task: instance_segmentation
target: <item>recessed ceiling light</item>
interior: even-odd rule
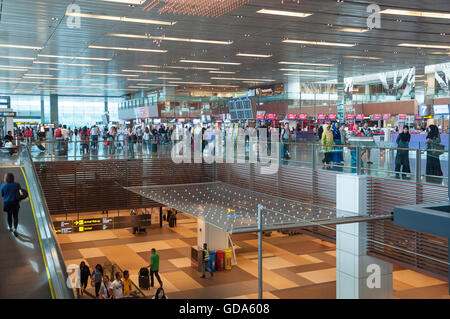
[[[175,84],[192,84],[207,85],[212,84],[207,82],[206,83],[204,82],[191,82],[175,81],[171,81],[168,83]]]
[[[174,72],[161,71],[145,70],[129,70],[125,69],[123,70],[121,71],[123,72],[146,73],[163,74],[171,74]]]
[[[0,56],[0,58],[5,59],[10,59],[25,60],[35,60],[36,58],[29,57],[25,57],[11,56]]]
[[[129,81],[139,81],[150,82],[154,80],[149,79],[138,79],[134,78],[132,79],[126,79]]]
[[[450,13],[429,12],[417,11],[398,9],[388,9],[380,11],[380,13],[385,14],[395,15],[410,16],[420,17],[435,18],[446,19],[450,19]]]
[[[381,58],[376,57],[360,56],[343,56],[344,58],[357,59],[361,59],[376,60],[381,60]]]
[[[328,71],[326,70],[319,70],[303,69],[296,69],[290,68],[284,69],[286,68],[283,68],[279,70],[282,71],[286,71],[301,72],[305,72],[322,73],[328,73]]]
[[[124,74],[111,74],[95,73],[91,73],[89,72],[84,74],[88,75],[103,76],[108,76],[125,77],[137,77],[140,75]]]
[[[179,78],[165,77],[158,77],[158,79],[167,80],[181,80],[184,78]]]
[[[38,61],[33,61],[33,63],[38,64],[42,64],[57,65],[72,66],[89,67],[93,67],[97,65],[88,64],[68,63],[60,62],[56,62]]]
[[[220,70],[219,68],[215,68],[197,67],[190,67],[172,66],[164,66],[164,68],[178,69],[191,70],[209,70],[218,71]]]
[[[236,56],[247,57],[264,58],[268,58],[273,56],[270,54],[266,55],[260,54],[253,54],[243,53],[239,53],[237,54],[236,55]]]
[[[0,47],[15,48],[28,49],[37,50],[41,50],[44,48],[42,47],[30,46],[18,45],[4,44],[0,44]]]
[[[99,46],[89,45],[88,48],[94,49],[98,49],[117,50],[129,51],[146,52],[162,53],[166,53],[169,51],[165,50],[150,49],[140,48],[131,48],[121,47],[103,46]]]
[[[212,80],[226,80],[243,81],[255,81],[272,82],[276,80],[268,79],[260,79],[238,78],[234,78],[216,77],[211,77]]]
[[[38,54],[39,57],[56,58],[68,59],[83,60],[87,60],[106,61],[110,61],[113,59],[107,58],[103,58],[87,57],[69,56],[51,55],[42,54]]]
[[[310,13],[305,13],[288,11],[276,10],[264,9],[260,9],[262,10],[257,11],[257,13],[266,14],[277,15],[294,17],[298,17],[302,18],[307,17],[313,15]]]
[[[364,33],[370,31],[367,29],[358,28],[340,27],[334,27],[333,29],[337,31],[345,32],[356,33]]]
[[[330,67],[334,65],[332,64],[326,64],[316,63],[298,62],[277,62],[280,64],[297,65],[315,66],[319,66]]]
[[[177,22],[160,21],[158,20],[140,19],[132,18],[116,16],[100,15],[83,13],[71,12],[67,11],[65,15],[68,16],[84,18],[88,18],[105,20],[116,21],[126,22],[137,23],[148,24],[169,25],[173,25]]]
[[[213,64],[230,65],[241,65],[241,63],[235,62],[214,61],[210,61],[192,60],[188,60],[182,59],[178,62],[185,63],[191,63],[208,64]]]
[[[0,82],[5,83],[17,83],[34,84],[41,84],[44,82],[35,82],[29,81],[7,80],[0,80]]]
[[[312,41],[296,40],[292,40],[286,39],[281,42],[288,43],[303,44],[307,44],[321,46],[329,46],[348,47],[353,47],[357,45],[355,44],[342,43],[326,42],[322,41],[318,42]]]
[[[209,73],[218,74],[234,74],[237,72],[227,71],[209,71]]]
[[[160,68],[160,66],[154,65],[138,65],[142,67],[155,68]]]
[[[444,49],[450,49],[450,46],[446,45],[437,45],[423,44],[405,43],[400,43],[402,44],[398,44],[398,46],[405,47],[423,48]]]
[[[328,75],[324,75],[310,74],[305,74],[299,73],[295,74],[285,73],[286,74],[282,74],[286,76],[301,77],[329,77]]]
[[[206,84],[208,85],[203,85],[201,86],[210,87],[216,87],[231,88],[237,88],[240,86],[236,85],[220,85]]]
[[[152,40],[169,41],[186,42],[199,43],[214,44],[225,45],[229,45],[233,43],[233,41],[229,41],[209,40],[197,39],[183,38],[179,38],[162,36],[140,35],[127,34],[111,33],[107,33],[104,35],[108,36],[121,37],[131,38],[148,39]]]

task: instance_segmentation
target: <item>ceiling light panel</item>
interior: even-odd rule
[[[347,47],[352,47],[356,46],[356,44],[342,43],[338,43],[321,41],[319,42],[314,41],[294,40],[286,39],[281,42],[287,43],[302,44],[306,44],[320,46],[328,46]]]
[[[282,71],[286,71],[291,72],[289,71],[298,72],[305,72],[322,73],[328,73],[328,71],[326,70],[319,70],[303,69],[297,69],[289,68],[285,69],[283,68],[279,70]]]
[[[245,57],[263,58],[269,58],[273,56],[270,54],[266,55],[262,54],[257,54],[243,53],[239,53],[237,54],[236,55],[236,56]]]
[[[110,61],[113,59],[109,58],[103,58],[87,57],[69,56],[51,55],[42,54],[38,54],[38,57],[55,58],[67,59],[80,60],[85,60],[104,61]]]
[[[88,48],[95,49],[117,50],[128,51],[145,52],[162,53],[166,53],[169,51],[165,50],[152,49],[138,48],[133,48],[121,47],[105,46],[101,46],[89,45]]]
[[[334,66],[334,64],[328,64],[316,63],[298,62],[289,62],[281,61],[283,62],[278,62],[279,64],[296,65],[314,66],[318,66],[329,67]]]
[[[84,13],[72,12],[67,11],[65,15],[67,16],[85,18],[96,19],[113,21],[117,21],[135,23],[147,24],[166,25],[174,25],[176,22],[163,21],[146,19],[140,19],[125,17],[115,16],[101,15]]]
[[[185,63],[190,63],[207,64],[213,64],[230,65],[241,65],[241,63],[235,62],[214,61],[210,61],[194,60],[188,60],[182,59],[178,62]]]
[[[278,15],[283,16],[296,17],[303,18],[308,17],[312,15],[311,13],[307,13],[288,11],[278,10],[262,9],[256,12],[262,14]]]
[[[380,11],[380,13],[385,14],[393,15],[410,16],[420,17],[433,18],[446,19],[450,19],[450,13],[430,12],[417,11],[398,9],[388,9]]]
[[[125,69],[121,71],[123,72],[142,73],[163,74],[171,74],[174,72],[162,71],[145,70],[129,70]]]
[[[212,44],[225,45],[229,45],[233,43],[233,41],[208,40],[201,39],[181,38],[162,36],[140,35],[129,34],[111,33],[106,33],[105,35],[107,36],[122,37],[128,38],[147,39],[151,40],[168,41],[184,42],[199,43]]]

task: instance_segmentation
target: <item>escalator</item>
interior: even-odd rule
[[[53,227],[37,176],[31,161],[28,150],[24,149],[20,155],[17,166],[1,165],[9,161],[0,158],[0,178],[3,180],[5,173],[10,172],[14,174],[16,182],[20,184],[22,188],[27,190],[30,198],[20,203],[18,237],[8,231],[7,214],[3,212],[0,220],[0,244],[2,248],[2,256],[0,260],[0,271],[4,277],[4,284],[0,285],[0,298],[27,299],[70,299],[74,298],[73,290],[66,283],[68,277],[60,248]]]

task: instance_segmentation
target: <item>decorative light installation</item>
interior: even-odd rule
[[[201,16],[218,17],[227,14],[232,11],[251,2],[253,0],[151,0],[148,4],[143,7],[143,11],[150,11],[159,6],[162,5],[158,11],[160,14],[165,13],[173,14],[192,15]]]

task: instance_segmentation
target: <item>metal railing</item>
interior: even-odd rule
[[[381,146],[362,146],[338,145],[324,146],[320,143],[314,142],[294,142],[286,143],[278,142],[274,143],[269,142],[263,145],[269,158],[275,146],[279,155],[280,165],[307,167],[317,170],[330,170],[339,173],[344,173],[410,180],[419,182],[448,185],[447,169],[449,156],[447,150],[436,150],[412,148],[397,148]],[[167,139],[160,139],[148,141],[139,141],[135,143],[129,143],[125,140],[111,141],[91,141],[87,142],[75,141],[61,141],[43,142],[46,150],[40,151],[37,146],[32,146],[33,150],[32,154],[34,162],[57,161],[81,161],[114,159],[171,158],[174,142]],[[259,152],[246,142],[244,152],[238,153],[235,145],[233,159],[236,162],[249,160],[252,152]],[[409,164],[409,171],[399,171],[396,162],[399,152],[403,152],[403,156]],[[211,155],[208,151],[208,142],[202,146],[203,157]],[[222,160],[227,161],[225,139],[222,151],[223,156]],[[440,166],[441,175],[432,172],[440,171],[435,166]],[[427,170],[427,164],[432,160],[431,168]],[[331,158],[331,162],[325,161],[327,157]],[[191,151],[194,157],[194,146]],[[257,156],[260,161],[262,156]],[[333,157],[338,158],[338,163]]]
[[[69,288],[67,281],[69,277],[68,275],[61,248],[58,242],[44,194],[34,165],[33,164],[31,154],[28,148],[23,147],[20,156],[28,181],[30,192],[31,203],[36,216],[36,221],[42,245],[43,254],[45,255],[46,269],[49,277],[52,293],[52,297],[56,299],[70,299],[74,298],[73,290]]]

